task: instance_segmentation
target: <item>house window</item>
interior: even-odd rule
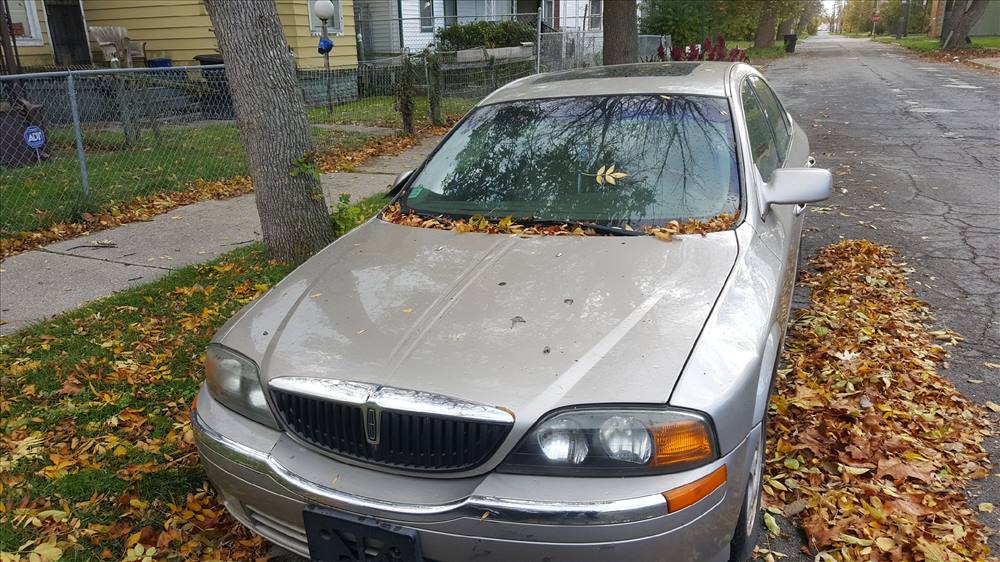
[[[554,0],[545,0],[543,6],[543,21],[551,26],[553,25],[554,13]]]
[[[589,24],[590,29],[602,29],[602,14],[603,0],[591,0],[590,5],[590,20]]]
[[[444,24],[446,27],[458,23],[457,14],[457,0],[444,0]]]
[[[339,34],[343,33],[343,13],[341,0],[331,0],[335,8],[335,12],[331,19],[327,21],[328,32],[332,34]],[[311,31],[316,34],[322,33],[322,22],[315,14],[313,7],[317,0],[309,0],[308,5]]]
[[[10,16],[12,24],[12,33],[18,45],[28,46],[32,45],[39,46],[43,44],[35,3],[35,0],[7,0],[10,10]]]
[[[422,32],[434,31],[434,19],[433,0],[418,0],[420,4],[420,27]]]

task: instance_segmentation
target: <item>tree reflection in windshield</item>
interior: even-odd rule
[[[412,185],[404,205],[421,213],[463,216],[478,214],[494,217],[513,215],[516,219],[571,220],[616,225],[659,224],[671,219],[704,218],[738,211],[739,187],[732,125],[725,99],[695,96],[644,95],[560,98],[502,103],[479,108],[448,138]]]

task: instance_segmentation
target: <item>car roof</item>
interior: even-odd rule
[[[681,94],[704,95],[722,97],[726,96],[726,82],[732,69],[740,63],[729,62],[656,62],[592,67],[533,75],[510,83],[494,92],[482,101],[480,105],[511,101],[574,96],[638,94]]]

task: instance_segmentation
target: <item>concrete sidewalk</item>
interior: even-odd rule
[[[252,194],[229,199],[207,201],[178,208],[147,221],[134,223],[53,244],[0,261],[0,330],[0,334],[7,334],[52,315],[72,309],[92,300],[162,277],[172,270],[191,264],[209,260],[260,238],[259,220]],[[374,158],[358,168],[357,172],[325,174],[321,180],[327,204],[335,204],[340,193],[349,193],[353,201],[386,190],[398,173],[416,167],[436,145],[441,137],[431,137],[399,155]]]
[[[985,58],[980,58],[968,59],[967,62],[977,66],[1000,72],[1000,57],[987,57]]]

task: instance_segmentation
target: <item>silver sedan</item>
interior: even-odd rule
[[[755,68],[743,64],[691,62],[613,66],[538,75],[519,80],[491,94],[461,121],[418,169],[397,179],[387,210],[323,250],[224,325],[207,350],[206,378],[192,415],[203,464],[233,516],[269,540],[314,560],[567,560],[746,560],[758,523],[768,397],[788,318],[805,204],[830,196],[830,172],[812,168],[808,141]]]

